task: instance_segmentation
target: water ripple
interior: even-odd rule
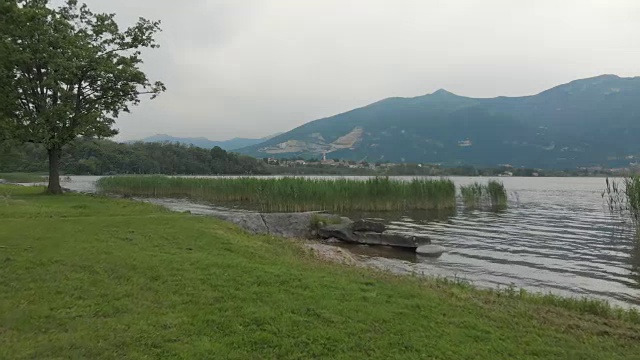
[[[457,214],[445,220],[431,220],[412,214],[389,223],[392,230],[430,236],[433,242],[444,245],[450,250],[437,260],[418,258],[415,262],[370,257],[365,260],[401,272],[422,273],[465,278],[481,286],[515,286],[542,292],[551,292],[572,296],[589,296],[602,298],[623,306],[640,306],[639,276],[637,272],[640,260],[632,255],[637,248],[632,231],[622,227],[620,220],[607,214],[600,193],[604,186],[604,179],[567,178],[551,179],[510,178],[503,181],[510,192],[510,209],[500,213],[458,210]],[[458,185],[470,182],[468,178],[453,178]]]

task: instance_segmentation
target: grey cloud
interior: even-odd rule
[[[181,136],[205,136],[216,140],[237,136],[256,137],[290,129],[311,120],[345,111],[389,96],[416,96],[444,88],[462,95],[483,97],[532,94],[573,79],[609,73],[632,77],[640,72],[640,22],[640,2],[633,0],[541,0],[537,1],[491,0],[426,0],[422,1],[396,0],[307,0],[222,1],[206,0],[173,1],[141,0],[89,0],[88,5],[97,11],[115,12],[122,23],[132,22],[139,16],[163,20],[163,31],[159,38],[162,48],[147,53],[145,66],[151,76],[167,82],[169,91],[154,101],[145,103],[118,121],[122,139],[137,138],[161,132]]]

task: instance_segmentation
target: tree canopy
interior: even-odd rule
[[[2,53],[0,60],[0,138],[41,144],[47,149],[50,175],[49,192],[60,193],[59,174],[59,162],[63,146],[79,136],[98,137],[109,137],[118,133],[113,127],[116,119],[122,112],[130,112],[130,106],[140,104],[141,96],[146,94],[153,98],[166,89],[160,81],[151,82],[141,68],[142,58],[141,49],[159,47],[153,38],[160,29],[160,22],[141,18],[131,27],[121,30],[115,20],[115,14],[95,14],[85,5],[78,5],[77,0],[67,0],[65,4],[57,8],[51,7],[48,0],[4,0],[0,6],[0,49]]]
[[[247,175],[268,174],[268,167],[262,161],[251,157],[228,152],[220,148],[207,149],[173,143],[145,143],[141,142],[127,143],[118,143],[108,140],[89,139],[80,137],[65,145],[59,168],[64,174],[87,175],[140,174],[160,174],[211,175],[222,174]],[[47,152],[42,144],[0,142],[0,172],[39,173],[47,169]]]

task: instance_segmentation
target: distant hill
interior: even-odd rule
[[[599,166],[620,167],[635,163],[640,155],[640,77],[623,78],[613,75],[603,75],[558,86],[533,96],[518,97],[472,98],[455,95],[442,89],[432,94],[410,98],[390,98],[341,114],[311,122],[261,143],[242,148],[239,152],[259,157],[320,157],[326,152],[328,158],[339,158],[356,160],[425,163],[452,165],[494,166],[504,164],[516,166],[554,168],[572,168],[578,166]]]
[[[158,134],[140,140],[138,141],[147,142],[165,142],[178,143],[205,148],[212,148],[217,146],[228,151],[254,145],[266,141],[274,136],[259,139],[239,138],[235,138],[223,141],[215,141],[202,137],[189,138],[187,137],[176,137],[164,134]]]

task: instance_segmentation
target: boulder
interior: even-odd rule
[[[331,222],[339,222],[344,225],[352,220],[329,214],[324,214],[320,215],[316,212],[299,212],[297,213],[262,213],[261,215],[269,234],[276,236],[291,238],[307,239],[315,237],[317,229],[314,228],[314,221],[317,216],[321,216],[324,221]]]
[[[318,230],[318,235],[323,239],[335,238],[345,242],[372,245],[381,245],[414,249],[423,244],[430,244],[430,239],[426,237],[397,233],[393,233],[386,231],[381,232],[365,231],[354,231],[354,224],[340,224],[338,225],[330,225],[323,227]]]
[[[352,226],[353,231],[370,232],[381,233],[385,231],[386,227],[384,223],[363,219],[354,222]]]
[[[442,255],[446,250],[445,248],[439,245],[429,244],[425,244],[427,245],[422,245],[417,248],[416,251],[417,254],[430,257],[438,257]]]
[[[311,213],[262,213],[261,215],[268,232],[270,235],[279,236],[290,238],[308,238],[310,234],[310,225],[312,216]]]
[[[328,239],[333,238],[348,242],[356,242],[355,237],[351,224],[336,224],[324,226],[318,229],[318,236],[324,239]]]
[[[8,181],[4,179],[0,179],[0,184],[6,184],[10,183]]]

